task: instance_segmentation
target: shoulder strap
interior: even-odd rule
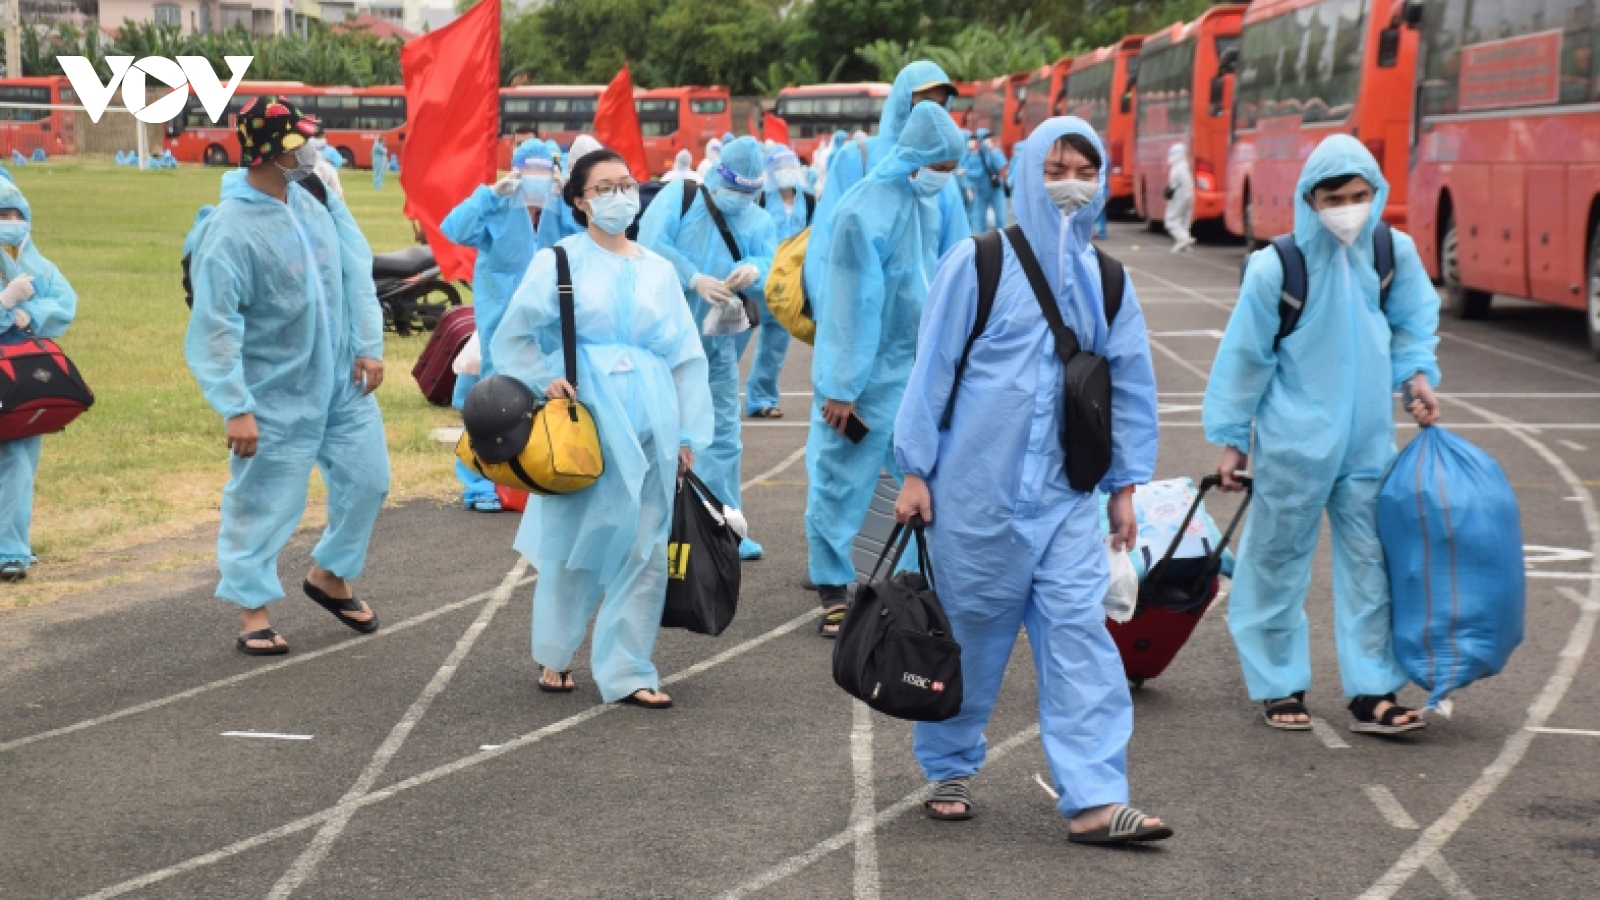
[[[801,192],[801,196],[804,198],[806,213],[806,225],[812,224],[812,220],[815,209],[816,201],[814,196],[808,192]]]
[[[1006,236],[1029,282],[1036,300],[1054,336],[1056,353],[1063,365],[1068,364],[1081,349],[1076,334],[1065,324],[1043,271],[1019,225],[1013,225],[1005,229]]]
[[[564,364],[567,380],[575,390],[578,386],[575,314],[575,300],[568,256],[565,248],[559,245],[554,246],[557,274],[557,285],[562,337]]]
[[[1279,313],[1279,327],[1273,343],[1275,352],[1283,339],[1294,331],[1302,314],[1308,291],[1306,262],[1291,233],[1273,238],[1271,245],[1280,258],[1283,274],[1283,278],[1278,307]]]
[[[1122,306],[1126,284],[1125,267],[1120,261],[1105,253],[1096,245],[1095,252],[1100,271],[1103,307],[1108,331],[1116,320]]]
[[[955,370],[951,389],[940,424],[941,431],[948,429],[951,420],[957,389],[963,377],[973,346],[986,328],[996,297],[1003,266],[1003,248],[998,231],[989,231],[974,238],[974,261],[977,274],[978,295],[976,312],[973,326]]]
[[[695,183],[688,180],[680,182],[683,186],[682,195],[682,204],[680,212],[680,219],[688,214],[693,205],[694,201],[699,189]]]
[[[1380,221],[1375,228],[1373,236],[1374,250],[1374,262],[1380,286],[1379,305],[1381,311],[1385,311],[1395,275],[1394,244],[1392,229],[1387,223]]]
[[[708,189],[702,184],[699,191],[704,195],[705,205],[712,220],[718,229],[729,252],[735,262],[739,262],[742,258],[742,253],[724,217],[714,202]]]

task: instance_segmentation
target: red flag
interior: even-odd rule
[[[649,180],[651,175],[645,155],[643,138],[634,99],[634,92],[629,69],[626,62],[597,101],[593,136],[605,147],[621,155],[627,162],[635,180],[642,182]]]
[[[789,130],[785,120],[773,114],[766,114],[764,124],[764,138],[784,146],[789,145]]]
[[[445,279],[462,280],[471,278],[475,251],[450,243],[439,230],[440,221],[479,185],[495,181],[498,134],[501,0],[483,0],[449,25],[405,43],[400,54],[407,106],[407,128],[400,178],[405,195],[405,215],[419,222]]]

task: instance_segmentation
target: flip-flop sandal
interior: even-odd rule
[[[1144,827],[1144,820],[1150,817],[1145,813],[1129,805],[1119,804],[1115,809],[1109,826],[1085,832],[1069,834],[1069,842],[1094,846],[1124,846],[1129,844],[1164,840],[1173,836],[1173,830],[1168,826]]]
[[[560,686],[551,685],[544,680],[544,675],[551,671],[547,667],[542,670],[540,679],[538,683],[538,689],[543,692],[550,693],[571,693],[575,691],[575,686],[571,678],[571,670],[560,671],[561,682]]]
[[[347,599],[335,598],[318,588],[308,580],[303,583],[303,590],[308,597],[328,611],[347,626],[361,634],[371,634],[379,629],[379,619],[374,609],[371,619],[365,623],[348,617],[345,613],[359,613],[363,611],[363,605],[359,599],[353,595]]]
[[[837,639],[842,629],[842,625],[848,614],[848,607],[839,607],[825,610],[819,622],[819,635],[825,639]]]
[[[269,627],[257,631],[240,634],[237,639],[237,648],[241,653],[251,656],[265,656],[284,655],[289,652],[288,644],[280,645],[276,644],[277,632]],[[269,647],[253,647],[249,645],[249,641],[268,641],[274,644]]]
[[[1396,735],[1425,728],[1427,724],[1420,716],[1409,722],[1397,724],[1394,720],[1416,711],[1399,705],[1393,692],[1382,696],[1364,695],[1352,699],[1348,708],[1356,720],[1349,728],[1353,733],[1386,736]],[[1390,702],[1390,707],[1380,717],[1375,714],[1376,706],[1385,701]]]
[[[1309,722],[1285,722],[1276,720],[1273,716],[1288,715],[1305,715],[1309,720],[1309,711],[1303,703],[1305,692],[1301,691],[1279,700],[1265,701],[1263,705],[1263,716],[1267,725],[1277,730],[1292,731],[1309,731],[1313,728]]]
[[[750,413],[749,418],[754,419],[778,419],[783,418],[783,412],[779,409],[775,407],[766,407]]]
[[[947,780],[936,783],[932,795],[923,803],[928,818],[938,821],[964,821],[972,819],[975,814],[975,807],[968,782],[964,780]],[[934,804],[958,804],[963,804],[963,811],[956,813],[942,813],[934,810]]]
[[[670,708],[674,703],[670,698],[664,701],[647,701],[638,696],[641,691],[637,691],[617,701],[618,703],[648,709],[657,710]],[[651,689],[655,693],[659,693],[659,690]]]
[[[18,562],[11,562],[0,566],[0,582],[13,583],[25,580],[29,574],[27,568]]]

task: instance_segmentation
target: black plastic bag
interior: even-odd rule
[[[730,624],[736,612],[741,580],[739,550],[740,538],[723,518],[724,505],[691,470],[679,479],[668,546],[669,575],[661,625],[713,636],[720,635]]]
[[[932,575],[921,521],[915,518],[910,526],[896,525],[867,585],[861,588],[840,630],[833,657],[833,679],[843,690],[885,715],[912,721],[944,721],[959,714],[962,703],[961,649],[952,636],[950,624],[931,582]],[[880,572],[893,573],[914,534],[917,540],[922,573],[904,572],[880,579]]]

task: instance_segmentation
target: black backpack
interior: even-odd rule
[[[188,253],[181,257],[182,284],[186,306],[192,310],[194,302],[194,297],[190,271],[191,265],[191,257]],[[298,182],[326,207],[328,203],[328,190],[318,176],[312,174]]]
[[[1308,272],[1305,258],[1291,233],[1272,238],[1270,245],[1278,254],[1283,270],[1283,279],[1278,308],[1280,321],[1273,346],[1275,352],[1281,341],[1294,331],[1303,313],[1308,297]],[[1373,233],[1374,263],[1380,284],[1379,311],[1385,311],[1395,275],[1393,232],[1387,223],[1379,222]],[[1241,284],[1251,256],[1247,255],[1241,264]]]
[[[1056,351],[1064,369],[1064,407],[1059,436],[1066,455],[1067,478],[1074,489],[1085,492],[1096,488],[1112,463],[1111,383],[1109,362],[1100,355],[1083,350],[1074,332],[1065,325],[1043,272],[1020,227],[1013,224],[1004,231],[1028,279],[1035,298],[1054,336]],[[1003,265],[1003,245],[1000,231],[991,231],[974,238],[978,288],[978,301],[974,325],[955,371],[951,392],[940,424],[941,430],[948,429],[958,388],[974,344],[986,328],[997,293]],[[1125,266],[1096,247],[1105,319],[1109,328],[1119,315],[1125,292]]]

